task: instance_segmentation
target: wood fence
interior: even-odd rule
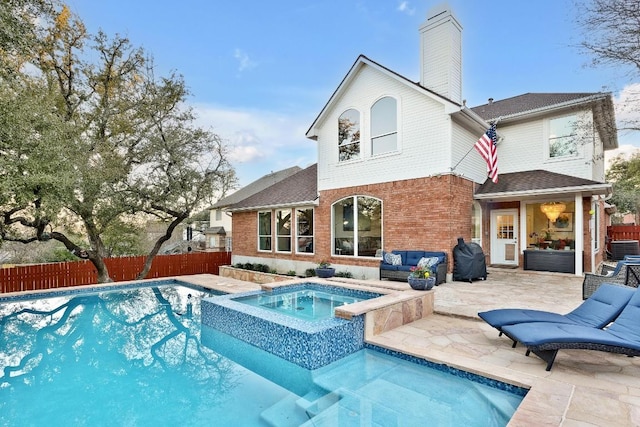
[[[90,261],[76,261],[75,262],[55,263],[18,266],[0,269],[0,293],[61,288],[97,283],[97,271]],[[189,254],[171,255],[159,255],[154,258],[151,269],[146,279],[175,276],[208,273],[213,274],[218,274],[220,265],[231,265],[231,252],[198,252]],[[134,280],[143,267],[146,256],[122,257],[105,259],[105,263],[108,269],[110,277],[115,281],[123,281]]]
[[[607,227],[607,236],[609,241],[622,240],[636,240],[640,241],[640,226],[624,225],[613,225]]]

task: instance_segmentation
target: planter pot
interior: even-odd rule
[[[335,268],[316,268],[316,276],[320,278],[329,278],[334,276],[335,272]]]
[[[432,289],[436,282],[436,278],[437,277],[433,276],[428,278],[415,278],[409,277],[407,280],[412,289],[417,290],[428,290]]]

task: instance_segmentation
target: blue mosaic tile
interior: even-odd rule
[[[292,317],[287,315],[234,301],[236,298],[264,293],[264,291],[251,291],[246,293],[207,298],[202,301],[202,324],[216,329],[307,369],[313,370],[333,362],[364,347],[364,316],[357,316],[350,321],[334,317],[313,322]],[[307,283],[279,288],[270,293],[274,294],[302,290],[314,290],[338,293],[342,295],[363,298],[375,298],[381,294],[338,287]]]

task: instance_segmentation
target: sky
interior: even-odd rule
[[[307,167],[317,161],[316,142],[305,137],[305,133],[360,54],[367,57],[413,81],[418,81],[420,70],[419,29],[431,8],[442,3],[436,0],[190,0],[66,0],[67,6],[82,19],[91,33],[101,30],[110,35],[127,36],[134,46],[141,47],[154,57],[157,75],[182,74],[191,93],[188,103],[197,113],[197,124],[218,134],[230,147],[230,159],[237,172],[240,185],[244,186],[269,173],[293,166]],[[515,1],[511,0],[449,0],[449,4],[463,28],[463,97],[471,108],[486,103],[488,98],[499,100],[530,92],[613,92],[615,102],[640,89],[640,84],[631,77],[628,68],[588,68],[589,59],[575,47],[581,39],[581,30],[574,22],[578,12],[570,0]],[[619,133],[620,153],[640,149],[640,134]]]

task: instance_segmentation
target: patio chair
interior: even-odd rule
[[[609,275],[601,275],[589,273],[586,273],[583,281],[583,299],[589,298],[603,283],[607,283],[637,288],[640,282],[640,261],[631,260],[629,261],[622,261],[617,273]]]
[[[586,300],[572,311],[566,314],[561,314],[547,311],[527,309],[498,309],[478,313],[479,317],[500,332],[499,337],[503,334],[502,327],[522,323],[541,322],[574,324],[598,328],[603,328],[615,319],[624,308],[635,292],[633,288],[608,284],[603,284]],[[514,340],[512,348],[516,346],[518,341]]]
[[[640,263],[640,255],[625,255],[623,260],[617,262],[616,267],[608,264],[602,264],[601,271],[601,275],[611,276],[615,275],[620,271],[621,267],[630,261]]]
[[[555,360],[558,351],[562,349],[575,349],[594,350],[640,357],[640,292],[636,291],[626,306],[613,323],[605,329],[599,329],[591,327],[571,324],[551,323],[544,322],[526,323],[504,326],[504,333],[527,346],[527,357],[531,351],[547,363],[546,370],[550,370]]]

